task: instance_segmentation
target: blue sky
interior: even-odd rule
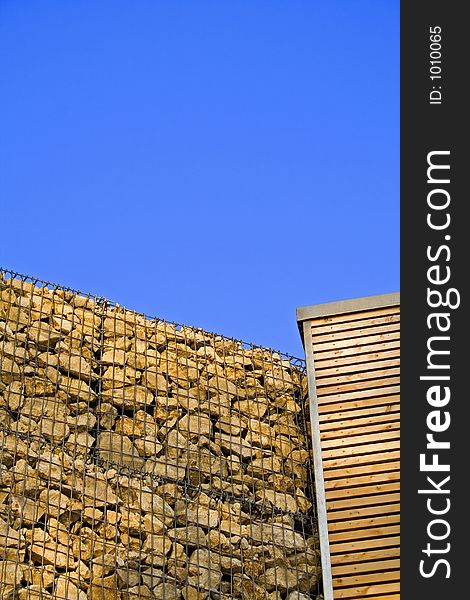
[[[0,264],[18,271],[108,297],[128,307],[174,321],[196,326],[303,356],[295,318],[297,306],[399,290],[399,1],[298,0],[162,1],[0,1],[0,203]]]

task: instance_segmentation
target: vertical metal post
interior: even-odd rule
[[[311,427],[313,456],[318,523],[322,571],[323,588],[324,600],[333,600],[333,594],[332,577],[328,533],[328,529],[326,505],[320,437],[319,419],[318,412],[318,400],[316,392],[316,385],[314,359],[313,349],[312,330],[310,321],[303,321],[303,331],[308,381],[309,407]]]

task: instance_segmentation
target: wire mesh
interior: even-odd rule
[[[302,361],[277,352],[204,331],[148,317],[100,298],[0,269],[0,598],[93,600],[182,599],[307,600],[321,595],[320,561],[311,465],[306,377]]]

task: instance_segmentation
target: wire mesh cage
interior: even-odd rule
[[[307,385],[303,362],[283,354],[190,327],[184,327],[127,310],[104,299],[0,269],[0,598],[93,600],[182,599],[307,600],[321,595],[321,580],[308,422]]]

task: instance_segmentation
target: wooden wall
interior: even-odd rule
[[[315,392],[313,418],[317,419],[320,442],[327,524],[333,593],[334,599],[386,600],[399,598],[399,524],[400,518],[399,429],[400,425],[399,374],[400,311],[395,294],[330,305],[335,314],[328,315],[328,304],[309,312],[311,316],[304,321],[304,339],[308,362],[310,352],[309,378],[314,378]]]

